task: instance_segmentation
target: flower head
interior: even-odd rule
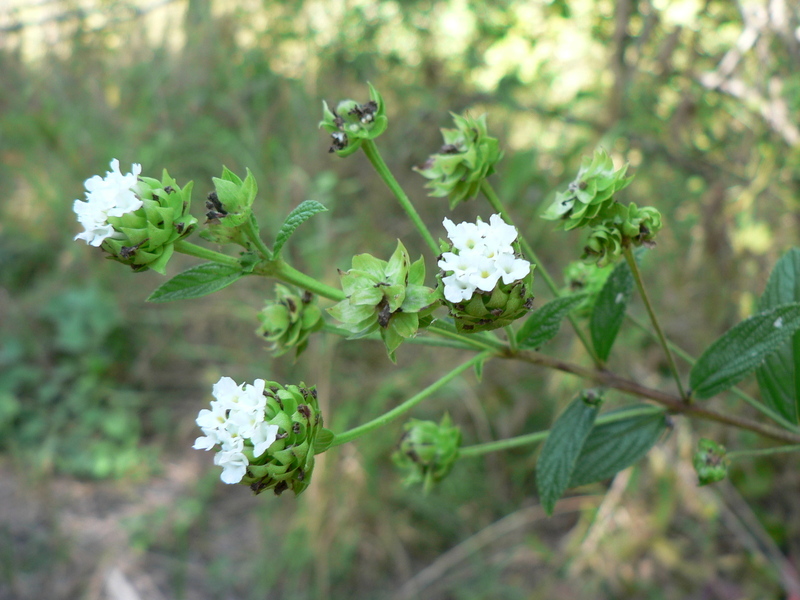
[[[249,486],[256,493],[272,488],[277,495],[289,488],[298,495],[307,487],[314,467],[314,455],[323,452],[332,442],[333,434],[322,427],[322,418],[317,406],[315,390],[302,384],[286,386],[258,379],[251,384],[238,384],[230,377],[223,377],[213,386],[211,408],[201,410],[196,421],[204,435],[197,438],[193,448],[204,450],[217,450],[213,462],[222,468],[221,481],[230,484],[241,483]]]
[[[437,264],[442,271],[439,276],[442,286],[441,292],[455,319],[457,328],[464,332],[477,332],[505,326],[528,311],[532,298],[529,293],[530,286],[524,285],[532,272],[530,263],[516,254],[513,245],[517,237],[516,229],[503,221],[499,214],[491,215],[489,223],[479,220],[475,223],[464,222],[456,224],[446,217],[443,222],[450,241],[449,251],[444,251]]]
[[[167,262],[174,251],[174,243],[190,234],[197,222],[189,213],[192,186],[191,182],[182,188],[164,171],[161,180],[140,176],[141,165],[133,163],[131,173],[121,174],[118,159],[113,159],[110,164],[111,168],[105,177],[95,176],[85,181],[86,201],[76,200],[72,207],[84,230],[75,237],[108,252],[114,260],[130,265],[136,271],[151,269],[163,274]]]

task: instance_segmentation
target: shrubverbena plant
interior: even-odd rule
[[[549,513],[566,489],[608,478],[641,458],[666,431],[669,414],[680,414],[752,431],[780,445],[731,453],[711,440],[701,440],[694,461],[701,485],[724,478],[728,461],[749,455],[800,450],[800,393],[794,379],[800,356],[800,249],[793,249],[780,258],[755,313],[719,338],[696,361],[667,341],[647,296],[637,263],[638,248],[651,248],[663,223],[656,208],[622,204],[616,195],[632,181],[602,149],[585,159],[575,179],[542,214],[565,230],[582,229],[588,233],[582,261],[566,267],[568,288],[559,289],[487,180],[502,157],[498,141],[488,134],[485,117],[454,116],[457,128],[443,131],[445,145],[416,171],[426,177],[433,196],[448,196],[452,208],[481,194],[486,198],[494,214],[473,224],[442,220],[447,239],[437,242],[381,158],[374,140],[388,127],[384,101],[371,85],[369,102],[345,100],[332,111],[325,103],[320,126],[331,134],[330,152],[346,157],[361,149],[425,240],[431,255],[413,260],[401,242],[387,260],[366,254],[353,257],[350,271],[340,272],[341,289],[333,288],[291,267],[282,257],[283,245],[304,221],[327,208],[309,199],[289,214],[268,247],[251,210],[258,188],[249,171],[244,180],[225,168],[207,199],[204,239],[242,247],[237,258],[185,241],[198,225],[189,213],[192,184],[181,187],[164,171],[161,180],[141,176],[139,164],[123,175],[115,159],[105,177],[86,180],[86,201],[76,200],[74,208],[85,231],[76,236],[138,271],[150,268],[162,273],[174,250],[206,260],[162,284],[147,300],[161,302],[193,298],[221,290],[246,275],[268,276],[281,282],[259,316],[258,333],[269,341],[274,355],[303,351],[314,332],[382,340],[391,361],[402,344],[420,342],[460,348],[474,355],[405,402],[377,418],[340,434],[325,429],[313,386],[280,384],[262,379],[240,384],[225,376],[215,385],[210,409],[201,410],[196,422],[203,432],[193,447],[213,451],[224,482],[248,484],[256,494],[265,490],[302,492],[310,484],[315,455],[371,432],[402,416],[469,368],[480,375],[487,360],[499,358],[523,361],[581,376],[595,386],[580,393],[558,417],[550,430],[464,447],[458,427],[446,415],[441,422],[410,420],[394,458],[411,482],[422,482],[427,488],[447,475],[457,460],[544,441],[537,465],[537,483],[542,503]],[[641,296],[676,383],[677,394],[640,385],[605,369],[634,287]],[[538,352],[556,334],[563,319],[569,320],[595,367],[591,369]],[[699,402],[729,389],[773,423],[711,411]],[[604,389],[615,389],[640,399],[623,408],[602,412]],[[762,396],[759,401],[734,388],[735,384],[755,371]],[[533,310],[533,273],[556,298]],[[676,352],[692,365],[687,388],[672,355]],[[334,302],[324,310],[317,305],[317,297]],[[433,277],[425,265],[440,268]]]

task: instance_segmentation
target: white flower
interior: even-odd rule
[[[468,282],[483,291],[491,292],[494,288],[502,273],[495,267],[495,260],[484,256],[476,256],[473,261],[474,271],[468,277]]]
[[[224,483],[231,484],[239,483],[245,474],[249,463],[248,459],[243,453],[236,451],[222,451],[217,453],[214,457],[214,464],[224,467],[221,475],[221,479]]]
[[[106,173],[106,177],[95,176],[85,181],[84,185],[86,189],[86,201],[74,200],[73,209],[85,231],[76,235],[74,239],[82,239],[94,246],[100,246],[106,238],[119,236],[108,222],[108,217],[119,217],[139,209],[144,204],[136,195],[132,189],[137,183],[141,168],[141,164],[133,164],[131,173],[123,175],[120,170],[118,159],[113,159],[110,164],[112,170]]]
[[[444,271],[451,274],[442,278],[445,299],[454,303],[470,300],[476,289],[485,292],[491,292],[501,279],[507,285],[525,278],[530,272],[530,262],[515,256],[512,244],[517,238],[517,229],[504,222],[499,214],[493,214],[488,223],[478,219],[477,223],[463,222],[457,225],[445,217],[443,224],[448,233],[453,252],[444,252],[437,265]]]
[[[471,284],[467,279],[454,275],[443,277],[442,281],[444,285],[444,293],[445,297],[449,302],[458,303],[470,299],[475,290],[475,285]]]
[[[501,274],[502,279],[504,284],[509,284],[519,280],[527,276],[530,271],[530,263],[526,260],[517,258],[510,254],[503,254],[496,259],[495,266]]]
[[[261,456],[267,449],[270,446],[276,441],[279,428],[277,425],[270,424],[262,421],[254,430],[250,438],[254,446],[253,455],[257,457]]]
[[[203,450],[209,450],[219,447],[214,459],[215,464],[223,467],[222,480],[226,483],[238,483],[244,475],[249,463],[244,451],[252,445],[254,457],[260,457],[276,441],[280,426],[265,422],[266,397],[264,395],[265,381],[257,378],[252,385],[246,383],[238,384],[230,377],[222,377],[212,388],[212,393],[215,398],[211,403],[211,409],[201,409],[196,420],[204,435],[196,439],[193,448]]]

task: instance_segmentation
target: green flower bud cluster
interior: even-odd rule
[[[310,334],[323,328],[324,322],[321,310],[313,301],[313,297],[309,292],[305,292],[302,296],[292,293],[286,286],[275,284],[276,296],[273,301],[269,301],[258,315],[261,324],[256,333],[271,343],[270,349],[275,356],[280,356],[292,349],[296,348],[296,356],[300,355],[307,347]]]
[[[655,245],[654,238],[662,226],[662,220],[660,212],[652,207],[644,207],[640,208],[634,203],[630,203],[627,207],[618,203],[612,207],[606,220],[592,227],[590,237],[584,249],[584,254],[583,258],[595,262],[600,267],[610,264],[622,255],[625,248],[632,246],[638,247],[643,246],[650,247]]]
[[[599,293],[612,271],[612,268],[603,268],[580,260],[571,262],[564,270],[564,278],[567,285],[563,294],[585,293],[587,298],[574,309],[574,314],[580,317],[588,317]]]
[[[400,442],[399,447],[392,457],[394,463],[407,473],[404,483],[409,486],[422,482],[425,492],[429,491],[433,484],[440,481],[449,474],[458,457],[462,438],[460,429],[453,425],[449,415],[445,414],[440,423],[413,419],[404,425],[405,432]]]
[[[174,250],[174,243],[188,236],[196,228],[197,220],[189,214],[191,200],[192,182],[187,183],[182,189],[164,169],[161,181],[154,178],[140,176],[132,189],[137,198],[142,201],[142,206],[137,210],[116,217],[108,216],[108,222],[120,236],[104,239],[103,248],[111,254],[110,258],[132,267],[135,272],[150,269],[164,275],[166,265]]]
[[[331,134],[332,144],[329,151],[334,152],[341,157],[347,156],[357,151],[365,139],[371,140],[382,134],[388,126],[388,119],[385,114],[385,107],[381,94],[369,83],[369,90],[370,100],[362,105],[352,100],[344,100],[339,103],[335,110],[331,110],[323,100],[323,120],[319,123],[319,127],[323,128]]]
[[[468,116],[453,115],[457,129],[441,129],[445,143],[437,154],[431,155],[424,165],[413,169],[431,181],[425,186],[432,190],[429,195],[437,197],[448,196],[451,211],[460,203],[475,197],[479,192],[482,182],[495,171],[495,166],[501,159],[503,155],[499,148],[498,140],[488,135],[485,114],[476,119]]]
[[[625,177],[627,165],[618,170],[614,169],[612,158],[602,149],[597,149],[591,159],[584,158],[576,179],[570,183],[567,192],[558,192],[554,201],[541,217],[546,220],[561,220],[560,226],[566,231],[595,224],[607,218],[615,203],[614,194],[628,186],[634,177]]]
[[[277,495],[290,489],[297,496],[309,486],[315,463],[315,455],[324,452],[333,441],[333,433],[323,427],[323,419],[318,407],[316,388],[302,384],[283,386],[275,382],[267,381],[263,394],[266,398],[265,421],[278,427],[276,438],[263,455],[256,457],[248,456],[249,465],[241,483],[248,485],[257,494],[270,489]]]
[[[394,352],[403,340],[414,336],[420,327],[426,326],[429,321],[428,317],[438,304],[436,291],[424,286],[425,268],[422,257],[412,264],[407,251],[399,240],[397,248],[387,263],[368,254],[363,254],[353,257],[351,270],[344,272],[339,272],[345,299],[327,310],[335,318],[344,324],[345,329],[352,333],[349,339],[360,338],[379,331],[390,357],[394,360]]]
[[[638,208],[633,202],[626,206],[615,201],[614,194],[628,186],[633,178],[625,177],[627,165],[615,171],[610,155],[600,148],[591,159],[584,158],[576,179],[570,184],[566,192],[558,192],[554,201],[541,217],[550,220],[559,220],[561,229],[568,230],[585,227],[591,228],[590,236],[584,249],[583,258],[602,266],[612,263],[630,246],[653,245],[655,236],[662,226],[660,213],[653,207]]]
[[[693,458],[693,465],[698,475],[700,486],[705,485],[723,480],[727,476],[728,462],[725,447],[711,440],[705,438],[701,438],[698,443],[698,449]]]
[[[257,227],[252,212],[252,206],[258,190],[256,180],[248,169],[244,181],[224,166],[221,178],[213,178],[215,190],[208,195],[206,206],[206,229],[200,235],[205,239],[220,244],[235,243],[249,249],[249,242],[244,230],[248,226]]]

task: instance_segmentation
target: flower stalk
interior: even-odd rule
[[[338,446],[356,439],[385,425],[406,413],[454,379],[460,374],[492,356],[493,352],[485,351],[458,366],[421,391],[393,409],[370,421],[335,436],[332,446]]]
[[[383,160],[377,147],[373,140],[369,139],[364,139],[361,145],[361,148],[373,167],[395,196],[406,213],[432,252],[434,256],[438,255],[440,251],[439,246],[418,213],[403,189],[396,180],[386,164]]]
[[[624,251],[625,258],[631,270],[639,292],[654,328],[660,344],[665,352],[668,361],[669,367],[677,386],[680,395],[686,403],[690,403],[690,399],[684,390],[674,358],[645,289],[641,274],[630,247],[626,247]]]

